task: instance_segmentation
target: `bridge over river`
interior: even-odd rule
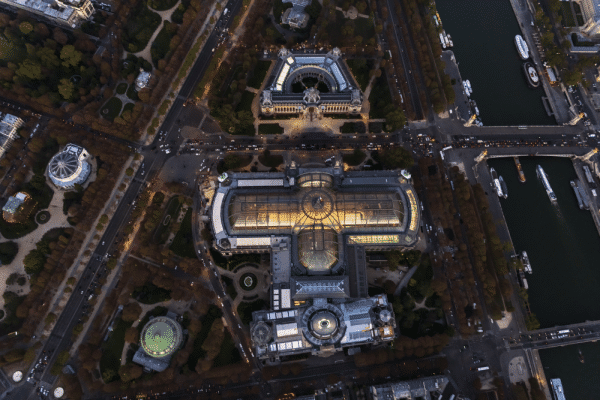
[[[537,350],[549,348],[591,342],[595,342],[600,339],[600,321],[586,321],[586,322],[531,331],[522,334],[518,337],[505,337],[504,339],[507,346],[512,349],[535,349]]]

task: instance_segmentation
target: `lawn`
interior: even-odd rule
[[[117,86],[116,91],[116,93],[122,95],[123,93],[124,95],[126,91],[128,86],[127,83],[121,83]]]
[[[148,43],[149,40],[160,24],[162,19],[158,14],[152,11],[147,7],[145,2],[139,2],[137,7],[130,14],[131,17],[126,24],[123,30],[122,36],[122,40],[125,50],[132,53],[136,53],[144,49]]]
[[[255,94],[251,92],[247,91],[244,91],[241,99],[235,110],[236,112],[243,111],[250,111],[251,113],[251,108],[252,102],[254,99]]]
[[[121,364],[121,356],[125,340],[125,332],[132,324],[132,322],[126,322],[119,318],[113,325],[113,329],[107,341],[102,345],[102,357],[100,361],[100,370],[104,378],[104,383],[109,383],[119,379],[118,371]]]
[[[121,115],[125,112],[128,111],[133,111],[134,105],[134,103],[128,103],[124,105]]]
[[[367,62],[367,60],[358,58],[359,59],[352,59],[346,61],[351,71],[362,91],[364,92],[369,82],[369,77],[370,67],[371,61]]]
[[[343,162],[349,165],[350,166],[356,166],[362,163],[366,157],[366,153],[365,153],[361,150],[357,148],[356,148],[353,153],[348,155],[348,154],[343,155]]]
[[[273,155],[269,154],[267,158],[263,153],[259,157],[259,162],[268,167],[275,168],[282,164],[283,160],[283,156],[279,155]]]
[[[179,230],[174,238],[170,248],[176,255],[183,257],[196,258],[193,240],[192,227],[192,208],[188,208]]]
[[[194,339],[193,349],[187,361],[188,368],[193,372],[199,359],[205,356],[205,352],[202,348],[203,343],[206,339],[214,321],[222,316],[222,312],[218,307],[211,305],[207,313],[202,320],[201,330],[198,334]]]
[[[261,134],[283,134],[284,132],[284,128],[283,128],[278,124],[275,123],[271,124],[260,124],[258,129],[258,133]]]
[[[178,215],[181,205],[179,201],[178,196],[173,196],[169,201],[165,211],[153,237],[154,243],[162,244],[166,241],[167,237],[170,232],[169,228]],[[168,215],[171,218],[167,218]]]
[[[264,61],[260,60],[262,61],[258,61],[253,71],[252,76],[248,81],[247,86],[254,88],[259,89],[261,85],[264,80],[269,68],[271,64],[271,61]]]
[[[127,91],[127,97],[132,100],[136,101],[139,100],[139,99],[136,88],[134,83],[132,83],[129,87]]]
[[[345,122],[340,129],[341,133],[347,134],[356,132],[356,124],[353,122]]]
[[[113,121],[120,113],[123,105],[121,100],[116,97],[112,97],[108,102],[104,104],[100,111],[101,116],[108,120]]]

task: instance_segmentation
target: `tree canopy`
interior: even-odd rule
[[[381,161],[384,166],[389,169],[395,169],[399,168],[406,169],[410,169],[414,164],[414,160],[409,152],[405,149],[401,147],[396,147],[385,150],[381,155]]]

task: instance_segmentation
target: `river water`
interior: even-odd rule
[[[600,237],[588,210],[580,210],[569,181],[577,177],[570,159],[551,157],[521,157],[520,160],[527,180],[525,184],[519,181],[516,167],[512,158],[488,160],[488,164],[496,169],[506,182],[509,198],[500,200],[516,252],[527,251],[532,267],[532,275],[525,274],[529,285],[529,299],[532,311],[538,317],[542,328],[600,319]],[[566,400],[600,400],[600,343],[589,343],[582,345],[573,345],[539,351],[547,379],[562,378]],[[549,178],[549,182],[557,197],[558,205],[552,205],[536,172],[537,163],[543,167]],[[579,363],[578,348],[585,354],[585,364]]]
[[[508,188],[508,199],[501,199],[502,207],[515,249],[519,253],[524,250],[528,253],[533,273],[526,275],[529,286],[529,299],[531,307],[543,327],[549,327],[600,319],[600,238],[589,211],[580,209],[569,181],[577,177],[571,161],[565,158],[547,157],[522,157],[520,160],[527,179],[527,183],[521,183],[518,179],[516,167],[512,158],[488,160],[488,164],[494,167],[505,180]],[[541,165],[549,177],[549,181],[558,199],[557,206],[551,203],[540,180],[535,173],[537,164]]]
[[[547,379],[560,378],[563,384],[565,396],[566,400],[600,400],[600,343],[587,343],[580,345],[576,345],[554,348],[540,351],[540,355],[544,370]],[[585,363],[580,363],[579,358],[578,349],[584,354]]]
[[[436,0],[436,5],[446,32],[451,35],[454,43],[454,51],[462,78],[470,80],[473,90],[472,99],[476,101],[483,124],[488,126],[519,125],[556,125],[555,119],[547,115],[541,97],[545,95],[543,88],[529,89],[522,67],[523,62],[518,55],[514,42],[514,37],[521,32],[509,0]]]

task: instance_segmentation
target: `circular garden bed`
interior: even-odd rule
[[[47,211],[40,211],[36,216],[36,222],[39,224],[44,224],[48,222],[50,218],[50,213]]]
[[[240,287],[244,290],[248,291],[253,290],[256,286],[258,282],[258,280],[255,274],[251,273],[244,273],[240,278],[239,283]]]

